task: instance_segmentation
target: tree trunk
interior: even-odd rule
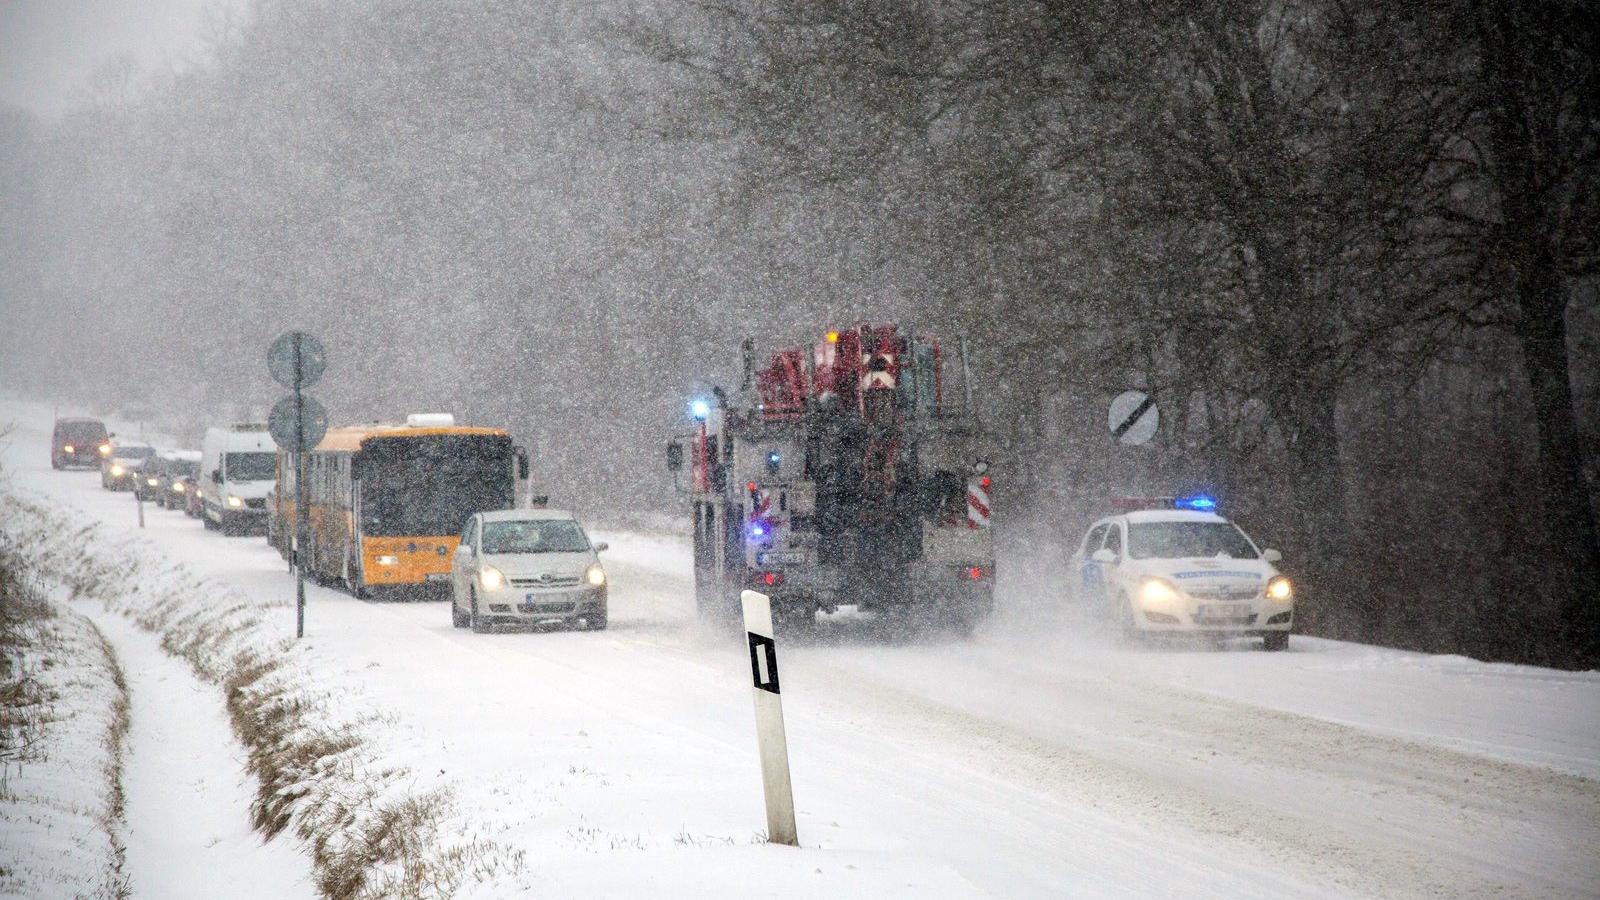
[[[1336,396],[1328,389],[1311,389],[1294,396],[1279,415],[1287,439],[1294,518],[1298,525],[1302,558],[1289,561],[1302,588],[1301,605],[1304,620],[1318,630],[1332,630],[1344,636],[1355,636],[1371,626],[1374,611],[1361,604],[1360,599],[1343,589],[1349,532],[1344,490],[1344,476],[1336,417]]]
[[[1513,272],[1513,300],[1518,312],[1517,333],[1534,406],[1538,444],[1538,487],[1552,566],[1545,587],[1553,608],[1559,611],[1565,634],[1557,636],[1566,651],[1553,653],[1553,660],[1580,666],[1600,663],[1600,544],[1585,482],[1570,379],[1565,317],[1566,303],[1552,204],[1561,202],[1550,194],[1553,174],[1541,154],[1553,141],[1548,111],[1537,107],[1542,98],[1530,95],[1528,44],[1540,37],[1527,20],[1503,2],[1486,2],[1478,6],[1484,84],[1487,97],[1492,168],[1503,216],[1503,253]]]

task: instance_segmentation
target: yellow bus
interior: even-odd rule
[[[310,534],[307,546],[306,574],[326,583],[343,583],[354,595],[365,597],[391,588],[429,586],[448,590],[454,552],[466,520],[476,512],[514,508],[518,481],[528,476],[528,458],[504,429],[457,426],[449,415],[412,415],[405,425],[356,425],[330,429],[307,459]],[[295,461],[292,452],[280,452],[269,539],[288,559],[295,529]]]

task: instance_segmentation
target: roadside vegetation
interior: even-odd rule
[[[8,536],[0,533],[0,835],[0,896],[38,897],[59,896],[113,900],[130,896],[124,869],[122,772],[129,706],[126,684],[114,653],[90,621],[50,598]]]
[[[157,635],[164,650],[187,661],[200,679],[218,688],[257,784],[252,816],[255,827],[267,839],[291,832],[310,852],[318,889],[331,900],[452,897],[522,872],[522,853],[477,837],[447,791],[413,791],[410,771],[384,763],[380,750],[368,738],[368,719],[314,686],[290,643],[264,621],[269,609],[247,603],[216,584],[197,579],[144,547],[113,540],[101,527],[76,525],[60,512],[17,495],[0,493],[0,540],[9,540],[17,561],[65,589],[75,599],[100,602]]]

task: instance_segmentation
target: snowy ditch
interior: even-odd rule
[[[128,896],[124,869],[122,767],[124,740],[129,726],[128,695],[121,670],[104,638],[89,620],[58,603],[28,571],[16,548],[0,537],[0,833],[5,834],[5,853],[0,856],[0,896],[36,897],[61,896],[114,900]]]
[[[449,789],[414,790],[412,772],[387,760],[370,734],[373,719],[347,709],[329,692],[318,690],[296,648],[263,622],[269,613],[282,613],[281,605],[248,601],[220,584],[201,579],[153,552],[150,546],[99,525],[77,523],[45,503],[15,492],[0,493],[0,535],[44,585],[57,584],[71,599],[101,604],[156,636],[165,652],[185,661],[199,679],[217,688],[257,786],[250,812],[255,828],[267,839],[288,832],[301,839],[309,852],[318,890],[328,898],[450,897],[462,890],[517,876],[524,868],[523,853],[478,836],[479,829],[460,812]],[[61,801],[91,810],[109,795],[104,784],[88,786],[85,796]],[[110,860],[121,863],[113,834],[107,830]],[[72,613],[68,620],[94,636],[93,626]]]

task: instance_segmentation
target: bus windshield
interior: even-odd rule
[[[276,454],[271,452],[261,452],[236,452],[224,454],[224,467],[226,480],[237,482],[274,480],[276,473]]]
[[[442,536],[459,534],[469,516],[479,512],[511,508],[514,504],[515,486],[512,443],[507,435],[429,435],[370,439],[362,446],[360,475],[363,533],[374,536]]]

